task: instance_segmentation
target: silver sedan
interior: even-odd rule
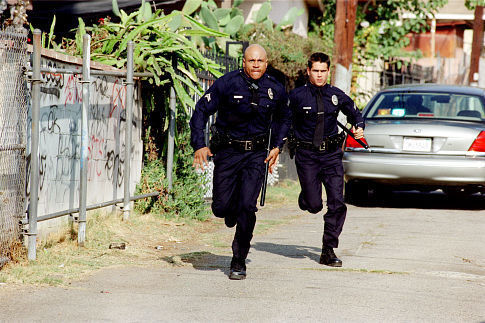
[[[347,138],[344,157],[345,179],[345,197],[348,202],[354,202],[366,200],[370,189],[379,192],[386,193],[394,189],[430,191],[441,189],[446,193],[454,195],[480,193],[485,195],[485,90],[472,87],[426,84],[418,85],[396,86],[381,91],[374,96],[363,111],[366,124],[364,137],[371,149],[364,149],[354,140]]]

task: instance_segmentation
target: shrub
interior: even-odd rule
[[[135,209],[143,213],[151,212],[160,214],[169,218],[178,217],[202,220],[206,220],[209,214],[208,206],[203,198],[204,194],[204,178],[196,173],[192,166],[193,158],[193,150],[190,145],[190,133],[186,122],[181,125],[182,131],[178,137],[175,150],[173,173],[173,187],[171,191],[168,190],[168,181],[166,177],[166,165],[163,159],[148,160],[142,170],[141,180],[137,188],[137,194],[143,194],[156,191],[160,193],[158,196],[139,200],[135,203]]]

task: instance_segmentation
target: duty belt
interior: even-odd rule
[[[251,151],[262,150],[266,148],[267,142],[267,135],[263,135],[265,136],[259,136],[254,138],[250,140],[243,140],[229,139],[226,144],[229,146],[242,151]]]
[[[319,152],[328,151],[334,151],[338,149],[342,144],[345,137],[340,134],[335,134],[337,135],[330,136],[324,139],[319,147],[315,147],[312,142],[299,140],[296,140],[296,148],[298,148],[315,151],[321,151]]]

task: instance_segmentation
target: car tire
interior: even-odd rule
[[[353,181],[345,182],[344,189],[344,201],[349,204],[360,205],[364,203],[368,200],[369,187],[367,183],[363,182]]]

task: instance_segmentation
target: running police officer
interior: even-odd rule
[[[341,267],[343,262],[335,255],[333,248],[337,248],[347,211],[343,196],[343,178],[344,174],[342,160],[343,155],[342,146],[345,136],[338,133],[337,120],[338,112],[342,111],[356,128],[354,133],[356,139],[362,138],[364,125],[362,116],[352,100],[341,90],[326,83],[329,75],[330,60],[326,54],[317,52],[311,55],[307,69],[309,80],[305,85],[295,89],[290,94],[290,108],[292,115],[292,122],[295,148],[295,162],[301,187],[301,191],[298,199],[299,207],[312,213],[317,213],[322,210],[322,182],[325,188],[327,199],[327,212],[323,215],[324,223],[323,244],[320,263],[330,266]]]
[[[242,69],[230,72],[217,79],[198,102],[190,122],[191,132],[191,144],[194,149],[194,166],[203,168],[209,156],[214,156],[213,192],[212,211],[216,217],[224,218],[227,227],[237,227],[232,245],[233,255],[230,267],[229,278],[238,280],[246,277],[246,261],[256,221],[257,199],[261,189],[265,170],[265,163],[269,163],[271,172],[276,161],[291,123],[288,106],[288,98],[284,87],[271,76],[266,74],[267,62],[266,51],[260,45],[252,44],[245,50]],[[204,130],[209,116],[217,112],[215,125],[211,127],[212,135],[210,146],[206,147],[204,139]],[[271,151],[267,153],[269,127],[272,126]]]

